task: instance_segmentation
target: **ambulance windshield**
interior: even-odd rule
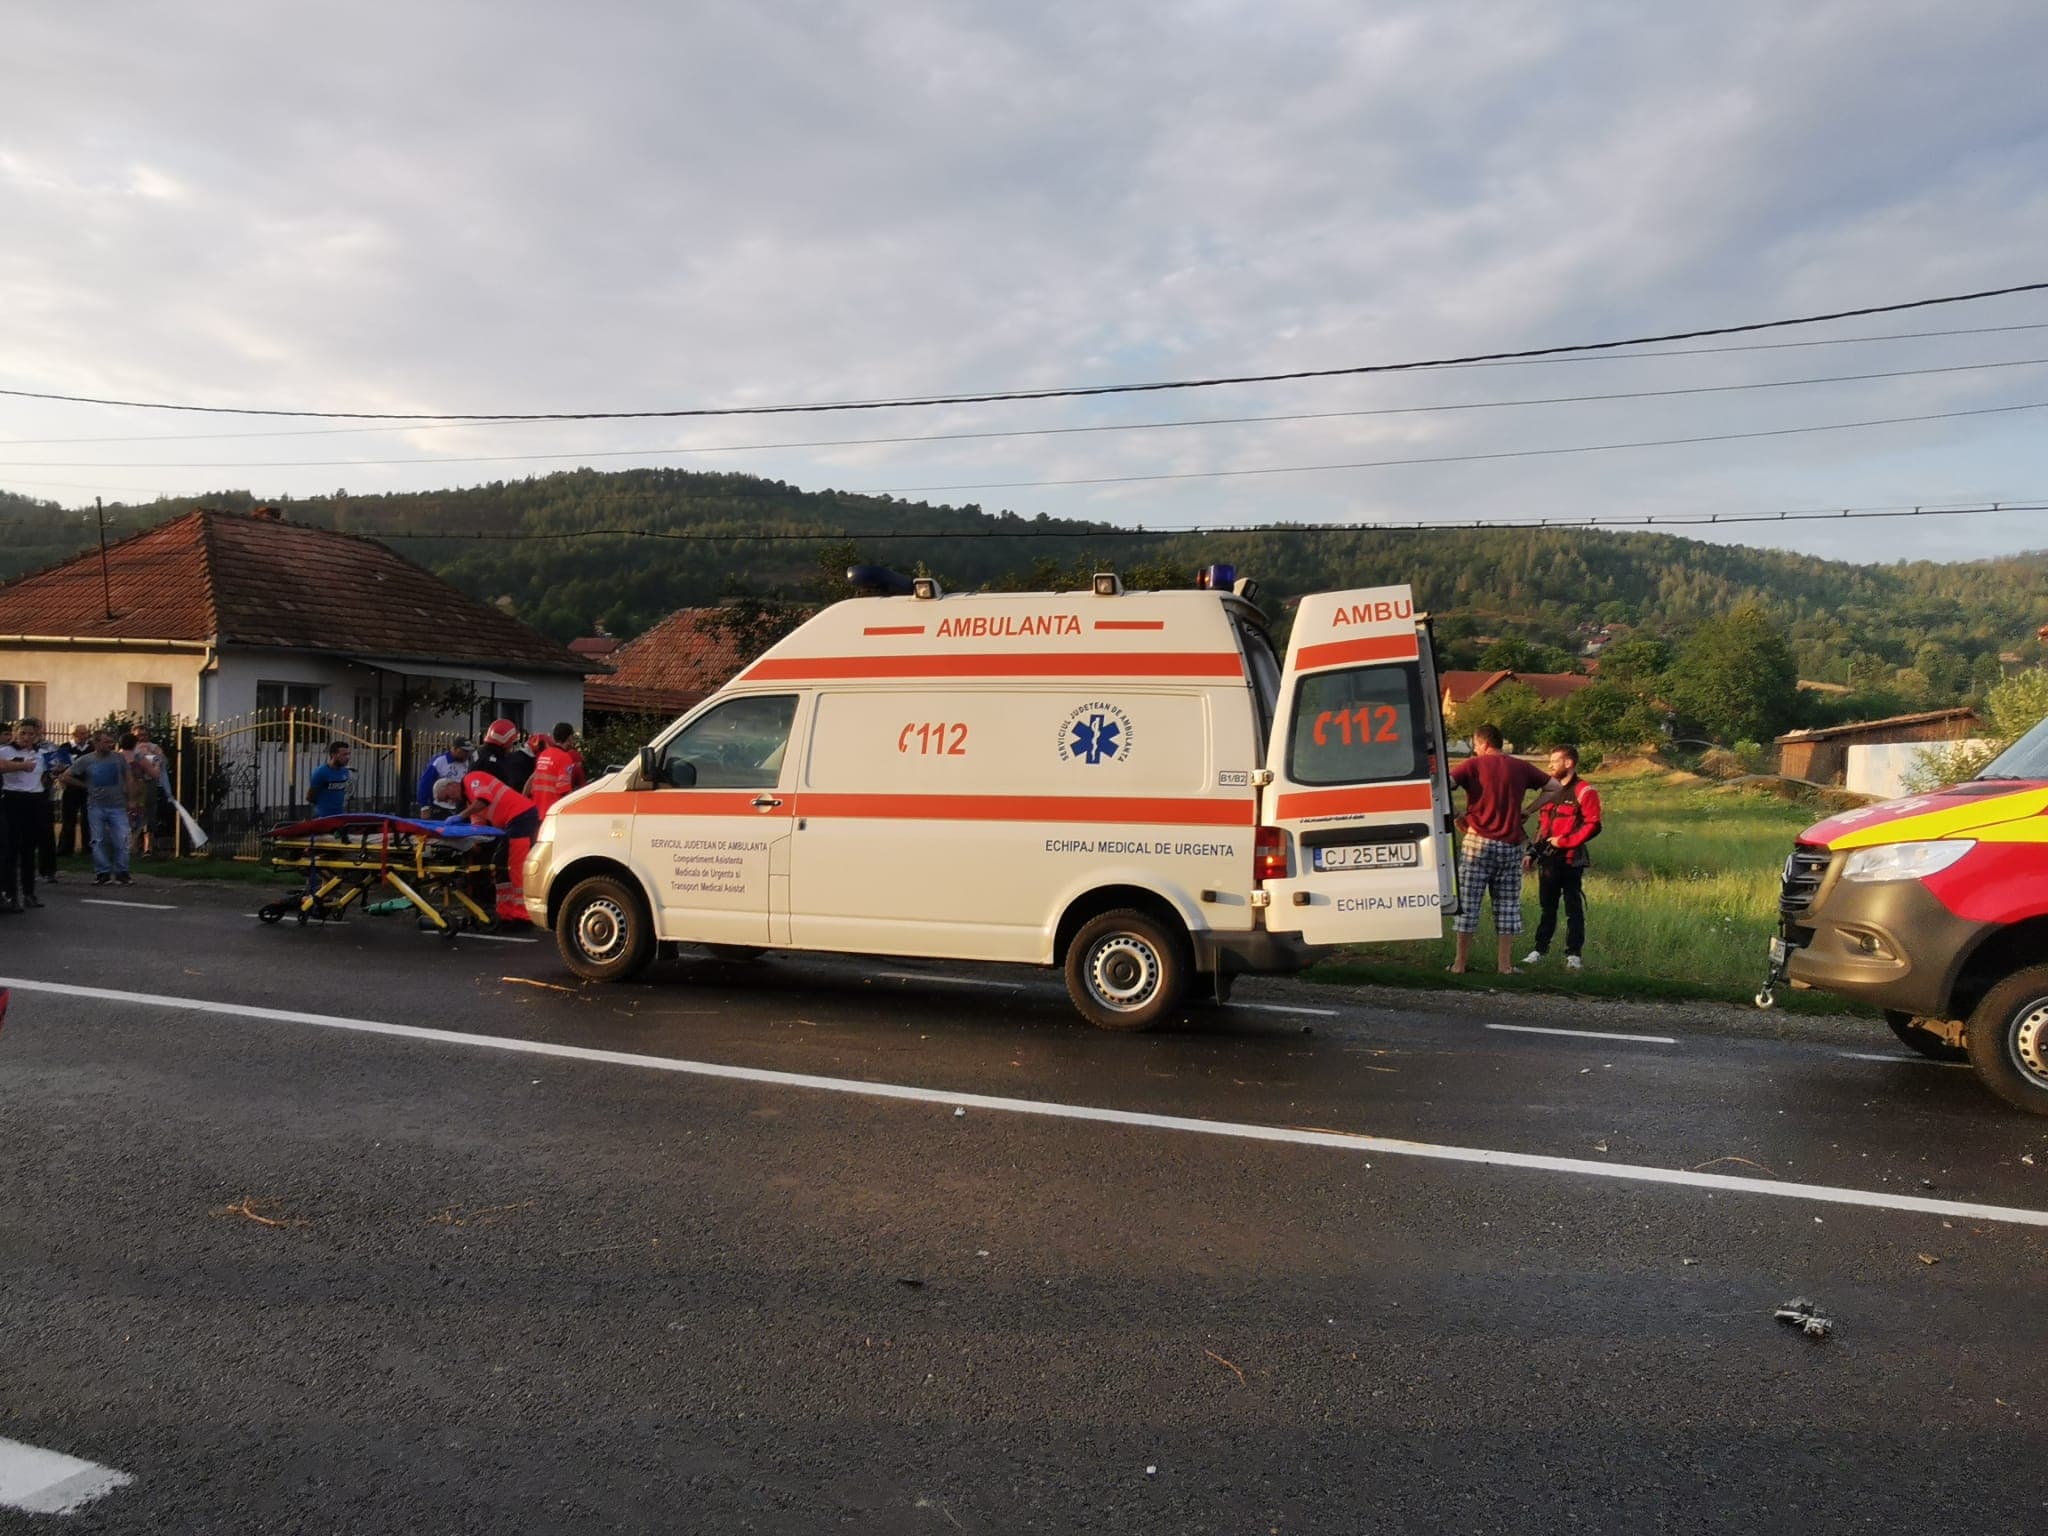
[[[1288,748],[1287,778],[1299,785],[1329,785],[1421,779],[1430,776],[1418,669],[1413,664],[1369,666],[1312,673],[1300,677],[1295,696]]]
[[[1990,762],[1976,777],[1980,780],[2048,780],[2048,720],[2043,720]]]

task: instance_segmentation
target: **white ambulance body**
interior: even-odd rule
[[[1439,698],[1427,634],[1405,585],[1302,598],[1283,667],[1256,606],[1228,591],[1125,592],[1108,576],[1089,593],[943,595],[923,580],[914,596],[847,599],[819,613],[644,749],[639,760],[563,800],[545,820],[524,874],[531,920],[553,929],[568,967],[592,980],[628,977],[668,942],[748,955],[770,948],[1064,966],[1070,994],[1083,1015],[1105,1028],[1146,1028],[1177,1008],[1201,976],[1220,998],[1236,973],[1298,970],[1323,946],[1439,936],[1453,891]]]

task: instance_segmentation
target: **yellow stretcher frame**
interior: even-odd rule
[[[265,923],[277,923],[290,914],[301,924],[338,918],[380,887],[390,887],[419,913],[422,922],[448,938],[465,929],[493,929],[500,925],[496,913],[481,906],[464,888],[478,872],[477,851],[495,852],[495,840],[460,843],[403,831],[379,836],[366,829],[358,840],[338,833],[264,836],[264,862],[272,869],[306,876],[306,887],[293,900],[268,903],[257,914]]]

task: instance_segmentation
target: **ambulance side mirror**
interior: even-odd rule
[[[661,781],[661,758],[656,749],[650,746],[641,748],[638,755],[638,777],[648,787],[658,786]]]

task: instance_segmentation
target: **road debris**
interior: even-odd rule
[[[1232,1371],[1237,1377],[1242,1385],[1248,1385],[1243,1370],[1232,1362],[1213,1351],[1205,1349],[1204,1352],[1209,1358]]]
[[[518,984],[541,989],[551,990],[575,996],[578,989],[570,987],[526,977],[507,975],[500,978],[502,982]]]
[[[964,1118],[966,1112],[964,1108],[960,1107],[955,1107],[954,1114],[954,1118]]]
[[[1820,1314],[1817,1302],[1804,1298],[1796,1298],[1775,1309],[1774,1318],[1778,1321],[1797,1328],[1810,1339],[1823,1340],[1831,1334],[1833,1329],[1832,1320]]]
[[[1922,1252],[1916,1255],[1919,1261],[1924,1265],[1931,1266],[1937,1265],[1941,1262],[1940,1257]]]
[[[238,1216],[267,1227],[278,1228],[295,1228],[309,1226],[308,1222],[301,1219],[267,1217],[255,1210],[252,1197],[244,1196],[241,1200],[210,1212],[216,1216]]]
[[[915,1289],[924,1287],[926,1282],[921,1278],[904,1276],[898,1276],[898,1283],[906,1287]]]
[[[1721,1163],[1733,1162],[1757,1169],[1773,1177],[1777,1177],[1776,1172],[1760,1162],[1742,1156],[1730,1154],[1714,1158],[1694,1166],[1692,1171],[1701,1171]]]

